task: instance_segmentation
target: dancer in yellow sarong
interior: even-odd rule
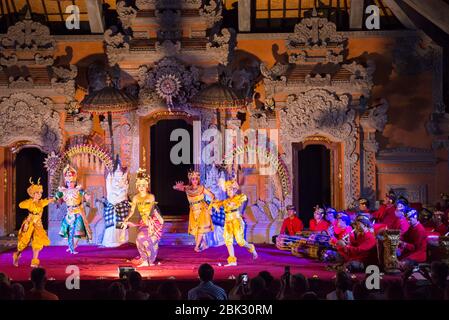
[[[186,185],[182,182],[178,182],[172,187],[176,190],[186,192],[190,207],[188,233],[195,237],[195,246],[194,250],[197,252],[203,251],[207,248],[207,244],[204,235],[209,232],[213,232],[213,225],[211,217],[211,207],[206,203],[205,198],[206,194],[212,202],[215,198],[215,195],[203,185],[200,184],[200,173],[196,171],[189,171],[188,176],[190,184]]]
[[[244,229],[245,225],[240,212],[241,207],[247,200],[247,196],[244,194],[237,194],[239,187],[238,183],[234,180],[229,180],[220,183],[222,189],[226,191],[228,198],[221,201],[216,201],[211,204],[218,210],[222,205],[225,213],[225,221],[223,237],[229,254],[227,261],[229,263],[224,266],[237,266],[237,260],[235,256],[233,244],[235,239],[239,246],[245,247],[252,254],[253,259],[257,259],[258,256],[254,245],[247,242],[244,237]]]
[[[123,221],[122,229],[126,229],[128,225],[138,227],[139,229],[136,241],[136,245],[140,256],[133,261],[137,267],[142,267],[153,266],[157,257],[160,242],[162,235],[164,221],[156,206],[155,196],[148,192],[149,181],[149,177],[146,173],[146,169],[139,169],[137,173],[136,186],[138,193],[133,197],[129,216]],[[137,207],[141,217],[139,225],[128,221],[134,214]]]
[[[19,260],[22,253],[31,242],[33,253],[33,257],[31,261],[31,267],[38,267],[40,262],[38,258],[40,252],[44,246],[48,246],[50,242],[46,232],[43,227],[42,222],[42,215],[45,206],[54,201],[54,199],[42,199],[43,187],[40,183],[40,177],[35,185],[30,177],[30,185],[27,190],[27,192],[30,198],[19,203],[19,208],[28,210],[29,214],[22,224],[18,234],[18,238],[17,251],[13,253],[13,265],[18,267]]]

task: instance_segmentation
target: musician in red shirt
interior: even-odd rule
[[[285,218],[281,227],[280,234],[295,235],[303,230],[303,224],[301,220],[297,217],[295,207],[292,205],[288,205],[287,208],[287,218]]]
[[[382,224],[386,226],[387,228],[391,229],[391,228],[393,224],[396,219],[395,211],[396,209],[395,205],[396,197],[394,191],[390,191],[386,196],[385,199],[385,203],[381,205],[379,209],[376,211],[372,213],[372,218],[375,219],[375,223],[378,224]]]
[[[440,211],[435,211],[432,216],[432,218],[430,222],[427,227],[427,229],[431,232],[437,233],[441,236],[443,236],[447,234],[449,230],[448,231],[448,227],[444,224],[443,220],[444,212]]]
[[[364,215],[359,215],[356,219],[355,230],[350,235],[348,244],[341,240],[337,241],[337,251],[345,263],[356,262],[363,267],[375,261],[376,245],[376,240],[373,233],[370,230],[372,227],[370,220]]]
[[[425,229],[418,219],[418,212],[414,209],[410,209],[406,214],[407,221],[409,222],[410,226],[409,230],[403,235],[403,241],[399,241],[399,258],[401,262],[401,266],[405,268],[410,265],[416,265],[414,264],[425,262],[427,258],[427,235]]]
[[[344,212],[339,212],[337,215],[336,224],[336,228],[333,229],[333,233],[330,242],[330,244],[336,246],[336,245],[339,240],[348,241],[349,241],[349,237],[352,231],[351,222],[351,221],[348,215]]]
[[[314,219],[309,220],[309,227],[310,231],[319,232],[327,231],[330,225],[325,219],[324,221],[324,210],[318,206],[316,206],[315,208],[314,215]]]
[[[410,210],[407,205],[406,201],[405,201],[401,199],[397,201],[395,213],[396,218],[392,224],[391,229],[396,230],[400,230],[401,239],[406,232],[409,228],[409,224],[405,216],[405,211],[406,213],[409,209]]]

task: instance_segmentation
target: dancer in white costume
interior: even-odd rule
[[[125,218],[129,215],[130,208],[131,206],[128,200],[128,191],[129,187],[128,176],[128,172],[122,168],[119,162],[115,172],[107,174],[106,183],[107,199],[103,200],[104,209],[105,229],[102,244],[105,247],[117,247],[128,242],[128,230],[121,228],[121,224]]]

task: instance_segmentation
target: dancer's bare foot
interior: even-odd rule
[[[224,267],[230,267],[237,266],[237,262],[230,262],[232,263],[225,264]]]
[[[14,252],[13,255],[13,264],[16,268],[17,267],[19,266],[19,262],[20,254],[19,252]]]
[[[196,247],[194,249],[195,252],[201,252],[202,250],[200,248]]]
[[[39,259],[32,259],[31,263],[31,267],[34,268],[40,267],[39,266],[40,262]]]
[[[252,253],[252,256],[254,260],[258,258],[258,255],[255,249]]]
[[[146,261],[142,261],[141,263],[136,266],[137,267],[147,267],[151,265]]]

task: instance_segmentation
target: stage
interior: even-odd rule
[[[166,279],[170,277],[187,280],[197,279],[197,267],[203,263],[208,263],[214,266],[216,279],[225,280],[244,272],[248,273],[250,277],[254,276],[262,270],[268,270],[276,277],[280,277],[284,271],[284,266],[289,265],[292,273],[302,273],[308,277],[317,276],[324,279],[330,279],[334,276],[333,272],[325,270],[325,264],[312,260],[294,257],[288,251],[280,251],[273,245],[256,246],[259,256],[258,260],[253,260],[251,256],[246,250],[236,246],[236,253],[238,260],[238,267],[225,267],[227,255],[226,246],[213,247],[199,253],[193,252],[193,246],[175,246],[169,245],[160,247],[156,266],[137,268],[145,279]],[[138,255],[136,247],[130,243],[117,248],[106,248],[95,246],[79,246],[79,255],[72,255],[66,252],[66,247],[60,246],[52,246],[44,248],[40,255],[41,266],[45,268],[50,279],[65,280],[67,276],[65,270],[68,265],[75,265],[79,267],[81,280],[110,279],[116,279],[118,275],[117,269],[119,265],[132,265],[125,261]],[[27,248],[23,253],[18,268],[12,266],[12,250],[0,253],[0,271],[7,273],[14,281],[21,281],[28,280],[31,269],[29,265],[32,253],[31,248]]]
[[[259,271],[268,270],[274,277],[278,278],[283,274],[285,266],[290,266],[292,274],[301,273],[308,277],[317,277],[324,280],[332,280],[336,272],[326,270],[326,264],[310,259],[295,257],[288,252],[279,250],[273,245],[257,245],[258,260],[253,260],[251,256],[245,249],[235,246],[238,263],[238,267],[225,267],[227,255],[226,246],[213,247],[199,253],[193,252],[193,246],[175,246],[169,245],[160,247],[156,266],[137,268],[144,278],[161,280],[172,277],[185,280],[197,279],[197,269],[201,263],[210,263],[215,269],[215,279],[225,280],[244,272],[248,273],[250,277],[256,276]],[[95,246],[81,246],[77,248],[79,255],[72,255],[66,252],[66,246],[52,246],[44,248],[40,255],[41,266],[45,268],[50,279],[65,280],[67,275],[65,271],[68,265],[75,265],[79,267],[81,280],[114,279],[118,277],[118,265],[132,265],[126,261],[138,255],[136,247],[130,243],[117,248],[106,248]],[[23,253],[20,262],[20,267],[16,268],[12,264],[12,250],[0,254],[0,271],[7,273],[14,281],[21,281],[28,280],[31,269],[29,265],[32,253],[30,246]],[[357,278],[363,279],[364,274],[358,274]]]

